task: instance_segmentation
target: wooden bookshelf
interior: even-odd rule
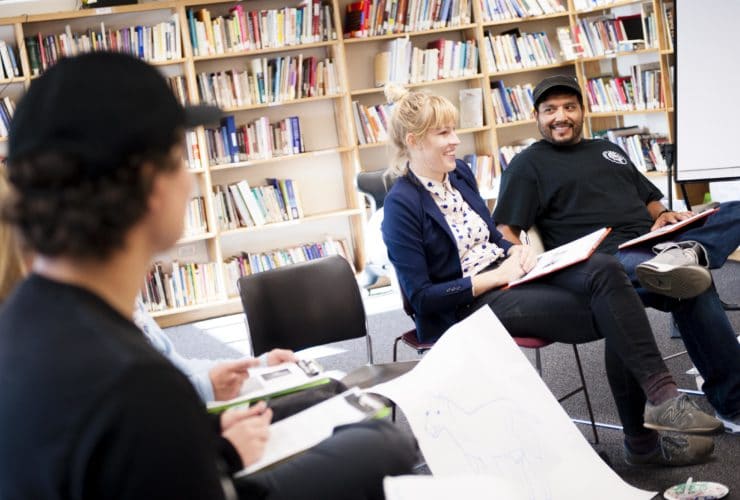
[[[365,259],[363,233],[364,209],[354,186],[354,177],[359,171],[387,168],[387,142],[360,144],[353,111],[353,100],[369,107],[383,102],[382,89],[375,86],[373,67],[374,56],[392,42],[407,36],[413,46],[423,48],[433,40],[474,41],[478,51],[478,65],[473,74],[406,84],[445,96],[457,104],[460,89],[482,88],[483,126],[459,131],[461,137],[460,154],[492,155],[495,174],[500,175],[499,148],[530,137],[539,138],[535,120],[528,116],[508,123],[496,123],[491,84],[502,80],[504,87],[534,85],[544,77],[564,73],[576,77],[586,98],[590,78],[625,76],[625,65],[654,63],[660,72],[659,85],[664,99],[657,109],[592,112],[587,102],[584,133],[622,126],[641,119],[661,123],[670,141],[673,137],[673,108],[670,72],[675,60],[662,14],[665,0],[620,0],[593,8],[577,10],[575,0],[562,0],[563,11],[519,18],[485,19],[484,0],[470,0],[470,19],[461,16],[456,25],[352,38],[344,35],[345,10],[352,0],[329,0],[336,38],[254,50],[228,50],[219,54],[195,55],[189,27],[188,10],[208,9],[213,18],[227,14],[236,1],[210,0],[168,0],[133,5],[0,19],[0,39],[16,48],[21,75],[0,80],[1,97],[8,96],[17,101],[33,79],[25,38],[41,33],[45,36],[63,33],[67,24],[76,32],[100,29],[100,24],[117,29],[137,24],[152,25],[173,17],[178,19],[182,53],[174,58],[152,62],[167,76],[180,75],[186,80],[189,102],[199,103],[198,74],[247,69],[252,59],[308,55],[333,59],[337,75],[338,92],[334,94],[230,107],[226,109],[240,125],[266,115],[271,121],[299,115],[307,151],[296,154],[209,164],[204,128],[196,129],[202,166],[194,169],[198,195],[204,197],[208,232],[182,239],[176,248],[164,258],[186,261],[192,254],[222,267],[225,260],[237,251],[263,252],[275,248],[321,240],[325,234],[348,241],[356,269],[361,270]],[[213,187],[246,179],[251,186],[260,185],[265,177],[293,178],[300,184],[304,214],[303,218],[261,226],[226,230],[219,229]],[[574,29],[581,19],[607,14],[624,15],[655,12],[657,43],[634,51],[616,51],[597,56],[565,59],[558,35],[558,28]],[[500,35],[516,28],[522,33],[546,33],[557,61],[546,64],[497,70],[489,66],[487,34]],[[224,294],[209,303],[156,312],[159,323],[169,325],[241,310],[240,303]],[[275,9],[300,6],[300,0],[257,0],[252,3],[239,2],[245,10]],[[8,143],[0,138],[0,151]]]

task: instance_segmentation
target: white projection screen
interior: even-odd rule
[[[676,95],[675,106],[676,118],[676,181],[733,179],[740,178],[740,56],[738,33],[740,29],[740,0],[676,0],[676,79],[675,83]]]

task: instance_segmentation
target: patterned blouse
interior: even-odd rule
[[[468,204],[462,197],[459,191],[452,186],[447,175],[442,182],[417,175],[417,177],[428,191],[440,209],[450,229],[455,237],[464,278],[475,275],[505,255],[504,250],[493,243],[489,242],[490,233],[485,222]]]

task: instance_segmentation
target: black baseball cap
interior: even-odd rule
[[[135,155],[168,152],[178,139],[177,130],[218,121],[222,113],[216,106],[181,106],[162,74],[154,67],[129,55],[111,52],[97,52],[62,59],[32,83],[18,104],[10,125],[8,148],[8,161],[10,165],[25,158],[45,153],[69,154],[79,159],[86,167],[90,176],[102,175],[126,165],[129,158]]]
[[[537,84],[533,92],[534,108],[536,110],[540,102],[549,91],[556,88],[564,88],[574,92],[582,101],[582,93],[579,84],[573,77],[565,75],[556,75],[544,79]]]

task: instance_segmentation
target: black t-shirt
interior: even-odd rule
[[[498,201],[493,215],[495,222],[529,229],[533,224],[539,228],[546,250],[564,244],[605,226],[612,227],[612,231],[599,248],[600,252],[615,253],[619,244],[649,231],[653,221],[646,208],[647,203],[662,199],[662,193],[637,170],[623,150],[609,141],[585,139],[574,145],[556,146],[542,139],[517,155],[503,174]]]
[[[170,363],[152,348],[137,328],[97,296],[83,289],[32,275],[11,296],[0,311],[0,499],[145,499],[218,499],[224,497],[218,472],[219,454],[224,442],[208,418],[200,401],[189,381]]]

